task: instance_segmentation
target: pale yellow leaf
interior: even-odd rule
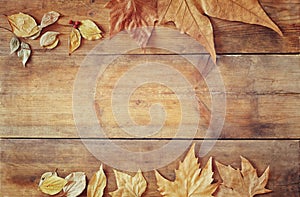
[[[40,25],[38,25],[39,31],[35,34],[30,37],[27,38],[34,40],[37,39],[40,35],[42,31],[42,29]]]
[[[216,196],[221,197],[225,197],[229,196],[234,197],[252,197],[258,194],[262,194],[271,192],[271,190],[265,188],[268,181],[269,175],[269,166],[265,171],[261,177],[258,177],[256,170],[247,159],[241,157],[242,162],[242,170],[232,168],[231,166],[226,166],[216,161],[216,165],[223,182],[218,191]]]
[[[39,29],[35,20],[30,15],[22,13],[18,13],[20,14],[16,14],[8,16],[7,18],[10,25],[14,34],[18,37],[28,37],[32,36],[38,32],[39,30]]]
[[[69,54],[71,54],[73,52],[80,46],[81,42],[81,35],[79,31],[80,30],[78,30],[74,28],[73,27],[69,37]]]
[[[18,56],[22,61],[23,66],[25,67],[27,62],[30,57],[31,53],[31,50],[29,44],[25,43],[26,42],[21,42],[21,48],[18,52],[17,54]]]
[[[51,195],[54,195],[59,193],[67,183],[67,180],[66,180],[62,178],[58,177],[56,173],[53,173],[52,176],[49,172],[44,174],[43,173],[40,183],[39,188],[43,193]]]
[[[174,181],[170,181],[161,176],[156,170],[155,173],[156,179],[157,181],[158,189],[163,197],[190,197],[195,196],[208,197],[212,197],[214,193],[218,186],[218,184],[214,183],[212,185],[213,179],[212,162],[212,158],[210,158],[205,167],[201,171],[199,162],[195,156],[194,147],[196,145],[193,145],[187,154],[183,162],[180,162],[178,170],[175,170],[176,178]]]
[[[57,41],[57,37],[59,34],[59,32],[49,31],[45,33],[44,33],[40,39],[40,46],[45,47],[52,45]]]
[[[102,32],[94,22],[90,20],[81,20],[80,23],[79,30],[83,38],[87,39],[88,40],[96,40],[102,38],[101,32],[102,34]]]
[[[57,38],[53,44],[46,46],[43,48],[49,49],[50,49],[50,50],[55,48],[58,44],[59,43],[59,39]]]
[[[76,197],[80,195],[82,193],[86,186],[86,177],[84,172],[74,172],[70,174],[64,179],[67,180],[67,183],[63,188],[64,193],[66,197]]]
[[[51,11],[45,14],[44,15],[41,21],[41,28],[47,27],[48,26],[54,23],[58,20],[60,15],[59,13],[54,11]]]
[[[10,50],[11,50],[10,54],[14,53],[15,52],[19,49],[20,45],[20,41],[19,40],[17,37],[12,37],[10,41]]]
[[[114,171],[114,172],[116,179],[118,189],[116,191],[108,193],[113,197],[140,197],[145,191],[147,187],[147,183],[140,170],[139,170],[135,176],[133,176],[133,177],[125,173],[119,172],[115,170]]]
[[[102,165],[101,165],[99,170],[95,173],[89,182],[87,189],[87,197],[102,197],[103,195],[103,191],[106,186],[106,177],[104,173]]]

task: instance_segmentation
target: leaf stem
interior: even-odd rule
[[[13,34],[14,34],[11,30],[5,27],[0,26],[0,29],[3,29],[12,33]]]

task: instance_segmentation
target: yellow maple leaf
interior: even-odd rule
[[[139,170],[135,176],[133,176],[133,177],[125,173],[119,172],[115,170],[114,169],[114,173],[115,175],[118,188],[116,191],[108,193],[113,197],[140,197],[145,191],[147,187],[147,183],[143,176],[141,171]]]
[[[158,189],[162,196],[169,197],[193,197],[191,196],[211,197],[219,185],[215,183],[212,184],[213,180],[212,175],[213,177],[212,164],[212,158],[210,158],[205,167],[201,171],[199,162],[195,155],[194,148],[195,144],[193,144],[191,148],[187,154],[183,162],[180,162],[178,170],[175,170],[176,178],[173,182],[168,180],[163,177],[155,170],[155,174],[157,181]]]
[[[271,190],[265,188],[268,181],[269,175],[269,166],[264,172],[261,177],[258,177],[256,170],[247,159],[241,157],[242,170],[232,168],[231,166],[226,166],[218,162],[215,163],[217,167],[220,175],[223,181],[216,196],[221,197],[252,197],[257,194],[262,194],[271,192]]]
[[[103,195],[103,191],[106,186],[106,182],[107,180],[103,170],[102,164],[99,169],[93,176],[89,182],[87,189],[87,197],[102,197]]]
[[[102,34],[102,32],[94,22],[90,20],[83,20],[79,22],[81,23],[79,27],[80,34],[81,32],[82,37],[88,40],[96,40],[102,38],[101,32]]]

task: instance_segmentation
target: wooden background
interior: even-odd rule
[[[80,65],[87,53],[101,41],[85,42],[72,56],[68,56],[67,41],[70,28],[65,26],[69,19],[77,20],[89,18],[95,21],[105,32],[109,32],[109,10],[103,8],[106,0],[96,0],[93,4],[88,0],[33,0],[29,1],[7,0],[0,0],[0,14],[10,15],[21,11],[33,15],[39,22],[45,12],[55,10],[64,15],[57,24],[44,29],[62,32],[60,45],[50,52],[40,48],[38,40],[30,41],[33,51],[32,57],[26,68],[22,68],[20,60],[14,55],[9,55],[9,41],[12,34],[0,28],[0,121],[1,153],[0,196],[45,196],[36,188],[42,172],[57,170],[59,175],[63,177],[74,171],[85,171],[89,180],[99,167],[100,163],[85,147],[80,140],[74,122],[72,107],[73,84]],[[280,197],[285,196],[299,196],[299,153],[300,121],[300,74],[299,43],[300,29],[299,0],[259,0],[268,14],[283,31],[284,36],[281,37],[271,30],[263,27],[219,20],[211,17],[215,33],[215,43],[218,56],[218,65],[224,81],[227,95],[226,116],[224,127],[220,139],[208,155],[200,159],[203,166],[211,155],[220,162],[240,168],[240,155],[248,158],[257,169],[259,176],[269,164],[270,166],[270,179],[267,187],[274,191],[264,196]],[[145,61],[150,55],[163,63],[168,63],[185,75],[196,91],[203,105],[202,111],[204,115],[200,122],[194,141],[198,151],[203,140],[208,123],[211,104],[206,85],[194,67],[174,54],[155,49],[148,49],[145,54],[142,50],[138,49],[120,58],[108,67],[101,79],[98,80],[94,106],[102,112],[97,117],[111,139],[129,149],[152,150],[167,142],[174,134],[174,127],[178,124],[178,100],[172,91],[159,85],[151,84],[138,89],[130,101],[130,111],[134,120],[139,124],[147,124],[150,119],[148,112],[150,105],[154,102],[161,102],[169,113],[177,115],[169,117],[163,131],[150,138],[138,139],[128,135],[118,128],[112,116],[110,102],[113,85],[119,77],[136,63]],[[153,172],[143,173],[148,183],[148,188],[144,196],[159,196]],[[104,169],[108,179],[108,185],[105,191],[105,196],[116,188],[115,179],[111,167],[105,165]],[[174,179],[174,169],[178,167],[178,161],[183,159],[184,155],[169,165],[158,170],[167,178]],[[189,47],[177,49],[183,54],[193,56],[201,55],[208,57],[192,43]],[[154,42],[158,36],[171,43],[176,37],[163,34],[154,34],[150,42]],[[101,145],[104,139],[98,139],[92,132],[89,139]],[[9,27],[4,17],[0,17],[0,26]],[[111,157],[118,157],[118,153],[111,152]],[[113,52],[107,49],[108,55]],[[175,140],[189,140],[184,138]]]

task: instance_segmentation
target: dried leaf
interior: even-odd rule
[[[7,17],[9,23],[11,27],[14,34],[18,37],[28,37],[32,36],[38,32],[39,30],[39,29],[35,20],[29,15],[22,13],[18,13],[20,14],[15,14]]]
[[[123,1],[115,0],[110,0],[104,7],[111,9],[110,16],[110,35],[111,37],[123,30],[125,30],[129,33],[132,38],[136,40],[139,45],[143,48],[146,46],[150,37],[151,36],[155,21],[157,20],[157,6],[156,1],[127,0],[121,0]]]
[[[57,37],[59,34],[59,32],[49,31],[45,33],[44,33],[40,39],[40,46],[45,47],[52,45],[56,42],[57,38]]]
[[[57,38],[53,44],[46,46],[45,47],[46,49],[50,49],[50,50],[55,48],[58,44],[59,43],[59,39]]]
[[[201,43],[211,55],[213,60],[216,61],[216,54],[214,45],[213,34],[213,29],[210,21],[208,17],[204,15],[199,11],[195,5],[195,0],[158,0],[158,6],[161,7],[160,13],[161,15],[160,19],[160,23],[163,24],[169,22],[173,22],[176,26],[182,33],[186,33]]]
[[[178,170],[175,170],[176,178],[174,182],[168,180],[163,177],[155,170],[155,174],[157,181],[158,189],[162,196],[169,197],[188,197],[192,196],[211,197],[213,193],[214,193],[218,186],[216,183],[212,184],[213,180],[212,175],[213,177],[212,164],[212,158],[210,158],[205,167],[201,171],[200,166],[198,163],[198,159],[195,157],[194,148],[195,145],[193,145],[187,154],[183,162],[180,162]]]
[[[27,62],[30,57],[31,53],[30,45],[24,42],[21,42],[21,48],[18,52],[17,54],[18,56],[22,61],[23,66],[25,67]]]
[[[88,40],[96,40],[102,38],[101,32],[102,34],[102,32],[94,22],[90,20],[83,20],[79,22],[81,23],[79,27],[80,34],[81,32],[82,37]]]
[[[240,21],[245,23],[254,24],[265,26],[273,30],[282,36],[282,33],[276,24],[270,19],[261,6],[258,0],[212,0],[208,1],[206,0],[196,1],[197,3],[198,1],[201,8],[207,15],[218,18],[233,21]]]
[[[104,173],[102,165],[101,165],[99,170],[95,173],[89,182],[87,189],[87,197],[102,197],[103,195],[103,191],[106,186],[106,177]]]
[[[261,177],[258,177],[256,171],[248,160],[242,157],[241,156],[242,170],[236,170],[230,166],[226,166],[218,162],[216,162],[217,167],[220,175],[223,181],[217,194],[218,197],[229,197],[227,196],[236,197],[253,197],[254,195],[268,193],[272,191],[264,188],[268,182],[269,174],[269,166],[265,171]]]
[[[67,183],[67,180],[66,180],[62,178],[58,177],[56,173],[48,172],[43,174],[40,181],[39,188],[43,193],[51,195],[54,195],[60,192]]]
[[[42,31],[42,29],[40,25],[38,25],[39,31],[35,34],[28,38],[34,40],[38,38],[40,35]]]
[[[48,26],[54,23],[58,20],[60,15],[59,13],[54,11],[51,11],[49,12],[43,15],[45,16],[42,17],[41,24],[41,28],[47,27]]]
[[[140,170],[137,173],[137,174],[133,177],[125,173],[119,172],[115,170],[114,169],[114,173],[115,175],[118,188],[116,191],[108,193],[113,197],[136,197],[140,197],[145,191],[147,187],[147,183]]]
[[[12,37],[10,41],[10,50],[11,50],[10,54],[14,53],[15,52],[19,49],[20,45],[20,41],[19,40],[17,37]]]
[[[63,188],[63,190],[65,194],[65,196],[70,197],[76,197],[80,195],[82,193],[86,186],[86,177],[84,172],[75,172],[70,174],[64,179],[68,182],[67,183]]]
[[[73,52],[80,46],[81,42],[81,35],[79,31],[80,30],[78,30],[74,28],[72,28],[72,30],[70,34],[69,41],[69,54],[71,54]]]

